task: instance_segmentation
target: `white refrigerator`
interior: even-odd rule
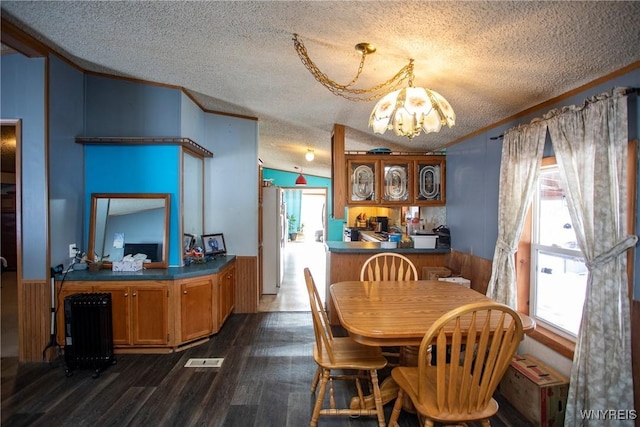
[[[284,250],[286,242],[287,234],[286,206],[284,200],[283,190],[278,187],[263,187],[263,194],[262,224],[263,232],[262,265],[263,279],[263,294],[276,294],[278,291],[282,282],[284,274]]]

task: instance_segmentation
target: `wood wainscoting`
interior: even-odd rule
[[[51,332],[51,297],[50,286],[47,282],[47,279],[29,280],[18,280],[17,286],[18,316],[18,357],[19,361],[42,361],[43,351],[49,340]],[[53,353],[48,354],[47,357],[57,358],[54,347]]]
[[[259,305],[260,293],[258,281],[258,258],[254,256],[236,256],[236,284],[234,297],[235,299],[235,304],[234,313],[257,313]]]
[[[476,256],[453,250],[446,256],[444,265],[452,271],[453,275],[458,275],[471,281],[471,288],[484,295],[487,290],[492,271],[492,261]]]

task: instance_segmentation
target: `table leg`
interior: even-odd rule
[[[380,385],[380,389],[382,401],[383,406],[397,397],[398,389],[397,385],[391,376],[385,378]],[[364,397],[366,409],[375,409],[375,403],[373,393]],[[355,395],[350,402],[350,409],[357,409],[360,407],[359,402],[359,398]]]
[[[380,385],[381,395],[383,406],[397,397],[398,389],[397,385],[391,376],[385,378]],[[418,346],[404,346],[400,348],[400,364],[406,366],[417,366]],[[365,396],[365,409],[375,409],[375,403],[373,394]],[[405,398],[403,409],[408,412],[415,413],[411,400],[409,398]],[[356,396],[351,399],[350,404],[351,409],[359,409],[359,398]]]

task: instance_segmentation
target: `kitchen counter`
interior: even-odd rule
[[[98,271],[82,270],[78,271],[72,270],[65,274],[56,275],[56,280],[73,281],[108,281],[164,280],[175,280],[201,276],[218,273],[230,263],[236,259],[235,255],[219,256],[203,264],[199,264],[193,263],[188,266],[180,267],[171,267],[164,269],[159,268],[153,269],[144,269],[133,272],[115,272],[110,269],[102,269]]]
[[[385,252],[394,252],[406,254],[446,254],[450,253],[450,249],[448,248],[424,249],[406,248],[381,248],[380,243],[360,241],[356,242],[328,241],[324,243],[326,251],[334,253],[367,253],[372,255],[376,253]]]

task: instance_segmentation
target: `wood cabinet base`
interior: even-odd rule
[[[75,293],[110,293],[112,297],[112,325],[114,350],[115,354],[132,353],[167,353],[184,350],[207,341],[210,336],[218,332],[234,308],[235,270],[235,261],[216,273],[176,280],[66,281],[62,284],[56,281],[57,307],[64,307],[64,298]],[[65,329],[64,308],[57,310],[57,342],[63,346],[65,342]]]

